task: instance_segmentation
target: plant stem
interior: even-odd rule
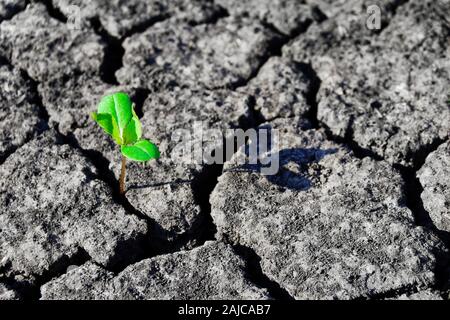
[[[125,194],[125,187],[126,169],[126,157],[122,155],[121,166],[121,171],[119,181],[119,191],[121,195]]]

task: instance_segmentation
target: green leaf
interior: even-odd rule
[[[91,114],[92,118],[98,123],[100,127],[104,129],[107,133],[114,137],[118,137],[119,135],[119,130],[116,123],[112,118],[110,114],[98,114],[94,112],[92,113]],[[116,140],[117,143],[120,144],[120,142]]]
[[[92,118],[109,134],[113,137],[117,144],[121,145],[121,151],[124,156],[132,160],[139,161],[147,161],[151,159],[156,159],[160,157],[159,151],[156,145],[146,140],[141,140],[142,132],[142,127],[138,117],[135,112],[131,101],[127,94],[119,92],[103,97],[99,104],[97,113],[92,113]]]
[[[142,127],[138,117],[137,116],[133,109],[132,112],[133,116],[131,120],[128,124],[123,133],[123,139],[124,145],[134,144],[135,143],[141,138],[142,134]]]
[[[97,122],[108,134],[112,135],[116,142],[121,145],[128,143],[133,143],[139,139],[137,138],[130,141],[131,138],[136,137],[140,135],[140,128],[137,128],[135,122],[128,130],[127,128],[131,121],[136,122],[133,118],[134,117],[138,120],[133,111],[132,103],[128,95],[121,92],[103,97],[98,106],[98,112],[96,116]],[[109,115],[111,118],[111,123],[106,119],[107,117],[102,115]],[[134,136],[131,131],[134,127]],[[99,119],[101,119],[103,123],[99,123]],[[124,135],[126,130],[126,138]]]
[[[151,142],[147,140],[138,140],[134,145],[130,146],[124,146],[126,145],[121,146],[121,151],[124,156],[132,160],[137,161],[147,161],[153,159],[157,159],[160,157],[160,153],[156,145]]]

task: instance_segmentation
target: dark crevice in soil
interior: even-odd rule
[[[321,82],[315,71],[310,63],[305,63],[301,62],[293,61],[296,65],[298,69],[302,71],[309,79],[311,81],[311,85],[307,94],[306,95],[306,101],[310,108],[309,112],[305,116],[306,119],[308,119],[311,125],[309,128],[317,129],[321,128],[317,116],[318,108],[317,95],[320,88]],[[255,96],[249,96],[249,99],[251,99],[250,104],[251,120],[248,121],[246,128],[251,128],[255,129],[262,124],[268,122],[283,118],[285,119],[290,118],[295,118],[295,116],[277,116],[270,118],[265,118],[261,112],[255,108],[256,104],[256,100]]]
[[[310,89],[307,94],[306,99],[308,105],[309,105],[310,109],[307,117],[311,123],[312,127],[316,129],[319,128],[319,122],[317,117],[318,107],[317,95],[321,85],[321,81],[313,68],[311,64],[301,63],[296,63],[300,68],[307,76],[311,80],[311,85]]]
[[[52,0],[41,0],[40,2],[44,4],[46,8],[49,15],[53,18],[63,23],[67,23],[68,19],[67,18],[58,8],[53,5]]]
[[[197,175],[192,184],[192,188],[194,193],[194,200],[200,208],[201,219],[203,220],[202,227],[199,231],[198,240],[202,245],[205,241],[211,240],[215,240],[215,236],[217,229],[211,215],[211,211],[210,196],[214,189],[218,181],[218,177],[222,174],[223,165],[219,164],[213,164],[209,165],[206,165],[201,173]]]
[[[258,66],[247,79],[242,79],[232,85],[229,89],[233,90],[237,90],[238,88],[245,87],[251,80],[257,76],[260,70],[271,57],[282,56],[283,47],[302,34],[305,33],[314,22],[321,23],[327,19],[327,16],[316,6],[311,7],[313,20],[308,20],[301,24],[294,30],[292,31],[290,35],[287,35],[282,32],[272,24],[262,21],[259,22],[266,28],[273,32],[276,36],[269,45],[268,52],[261,60]],[[308,70],[313,71],[309,74],[312,76],[313,84],[313,91],[318,89],[317,85],[320,85],[320,79],[314,76],[317,75],[312,68],[306,68]],[[305,68],[308,64],[304,64]],[[312,95],[311,98],[315,98]]]
[[[104,49],[104,58],[101,66],[100,67],[100,78],[106,83],[114,85],[118,85],[119,83],[115,75],[116,71],[120,69],[123,66],[122,59],[125,53],[125,49],[123,48],[121,40],[109,34],[103,27],[100,22],[99,18],[96,17],[91,20],[91,24],[94,30],[102,39],[106,45]]]
[[[31,301],[39,300],[41,296],[40,291],[40,287],[44,284],[66,273],[68,267],[72,265],[78,266],[83,264],[92,259],[87,252],[82,248],[78,247],[75,253],[70,257],[65,255],[63,256],[49,267],[43,274],[38,276],[33,280],[29,279],[17,280],[17,278],[20,278],[20,274],[11,275],[1,279],[8,287],[18,292],[22,300]]]
[[[399,8],[409,2],[409,0],[398,0],[394,2],[392,2],[387,4],[386,10],[391,12],[392,14],[392,18],[394,18],[397,13]],[[383,15],[383,12],[382,13]]]
[[[285,35],[272,25],[267,23],[261,22],[262,25],[273,32],[276,35],[269,45],[267,54],[261,59],[259,64],[247,79],[242,79],[231,86],[230,90],[236,90],[239,88],[244,87],[253,79],[257,76],[260,70],[270,58],[282,55],[282,50],[284,46],[297,37],[301,34],[306,32],[313,21],[308,21],[303,24],[299,26],[296,30],[295,29],[289,37]]]
[[[321,11],[319,7],[315,5],[312,5],[311,8],[311,13],[313,18],[316,23],[321,23],[328,19],[328,18],[325,13]]]
[[[35,285],[35,287],[38,292],[34,297],[38,299],[40,298],[40,292],[39,288],[44,284],[48,282],[54,278],[56,278],[66,273],[69,266],[74,265],[78,266],[83,264],[92,259],[87,252],[82,248],[78,246],[77,251],[74,255],[70,257],[64,256],[61,260],[56,263],[44,274],[39,278]]]
[[[307,98],[307,102],[310,107],[310,111],[307,116],[308,120],[311,122],[313,129],[323,129],[326,135],[328,140],[335,142],[345,147],[353,152],[354,156],[360,159],[368,157],[378,161],[383,160],[383,157],[368,149],[361,147],[357,142],[353,140],[353,130],[352,125],[354,120],[352,117],[350,120],[345,133],[343,137],[335,135],[327,125],[318,119],[318,93],[322,82],[314,69],[310,63],[299,62],[302,67],[304,72],[308,75],[311,81],[311,87],[306,98]]]
[[[124,207],[126,211],[139,217],[147,222],[147,228],[148,228],[146,244],[143,253],[139,258],[132,262],[133,263],[160,255],[174,253],[192,247],[197,247],[205,242],[201,243],[197,242],[198,234],[197,234],[203,227],[203,220],[199,219],[195,222],[190,231],[175,237],[166,230],[165,230],[155,221],[141,212],[132,205],[125,196],[121,196],[118,200],[120,204]],[[122,267],[109,270],[117,273],[123,270],[126,266]]]
[[[429,154],[437,150],[440,145],[446,142],[446,140],[444,139],[437,138],[430,144],[421,146],[418,151],[414,153],[415,154],[411,157],[413,161],[413,169],[417,171],[424,165],[425,161]]]
[[[210,197],[218,182],[218,179],[223,172],[224,164],[219,164],[214,163],[212,164],[205,164],[202,171],[197,175],[192,183],[192,187],[195,201],[200,208],[201,221],[202,221],[196,240],[197,244],[202,244],[206,241],[211,240],[216,240],[215,234],[218,231],[211,215],[211,208]],[[225,157],[226,153],[226,148],[231,142],[234,146],[234,152],[238,150],[240,146],[238,145],[234,138],[230,138],[231,140],[224,139],[221,146],[213,151],[211,155],[214,156],[216,152],[224,155],[224,163],[228,161],[231,159]],[[239,121],[245,131],[247,129],[252,121],[246,117],[242,117]]]
[[[371,150],[359,146],[357,142],[351,139],[352,135],[352,130],[350,126],[345,135],[345,137],[341,137],[333,134],[326,124],[318,120],[319,128],[323,128],[328,140],[335,142],[342,145],[353,152],[354,156],[359,159],[362,159],[366,157],[369,157],[377,161],[380,161],[384,159],[383,157],[377,154]]]
[[[404,203],[412,212],[414,216],[415,222],[417,225],[422,226],[429,228],[434,228],[431,218],[424,208],[423,203],[421,198],[421,194],[423,190],[419,180],[416,175],[416,171],[413,169],[398,165],[393,165],[400,173],[403,179],[404,183]]]
[[[5,57],[0,55],[0,66],[7,65],[11,65],[7,58]]]
[[[27,0],[25,1],[25,5],[22,7],[12,4],[8,6],[10,11],[9,11],[8,15],[4,16],[1,20],[0,18],[0,23],[4,21],[12,20],[16,15],[24,11],[30,2],[31,1]]]
[[[440,292],[441,297],[445,300],[445,293],[441,292],[439,287],[433,286],[426,288],[420,288],[419,285],[410,284],[404,287],[396,289],[389,290],[385,292],[381,293],[370,294],[366,297],[362,297],[354,300],[381,300],[392,299],[394,300],[399,297],[403,295],[409,296],[417,293],[421,291],[431,290],[433,291]]]
[[[409,285],[404,287],[396,289],[389,290],[385,292],[381,293],[370,294],[366,297],[363,297],[355,300],[379,300],[394,299],[402,295],[410,295],[419,292],[417,285]]]
[[[40,119],[36,131],[36,135],[39,135],[45,131],[49,129],[49,115],[42,101],[42,98],[39,93],[38,88],[38,83],[30,77],[26,71],[22,69],[18,69],[21,75],[26,81],[30,88],[31,94],[31,98],[29,101],[30,103],[35,105],[39,108],[38,115]],[[20,145],[9,150],[0,157],[0,165],[3,164],[6,159],[18,149]],[[5,58],[0,56],[0,65],[7,65],[14,68],[9,61]],[[31,140],[35,136],[31,133],[25,140],[23,144],[25,144]]]
[[[435,272],[436,282],[433,288],[442,293],[449,289],[450,271],[448,265],[450,261],[448,254],[450,250],[450,233],[437,229],[432,220],[429,213],[424,207],[421,195],[424,190],[417,175],[417,171],[424,165],[427,156],[438,148],[444,141],[437,139],[435,142],[428,146],[423,147],[420,151],[415,154],[414,161],[414,167],[411,168],[396,164],[394,166],[400,173],[404,182],[404,203],[412,212],[416,225],[421,226],[433,232],[442,242],[448,251],[444,252],[436,248],[434,254],[437,260]]]
[[[21,74],[24,79],[28,82],[31,88],[32,94],[32,98],[30,102],[38,106],[39,110],[39,116],[43,121],[42,128],[40,128],[40,132],[47,130],[48,128],[49,118],[49,114],[43,102],[43,100],[38,90],[38,87],[39,83],[30,77],[26,71],[22,69],[20,69]]]
[[[15,147],[8,150],[9,151],[2,153],[4,154],[0,156],[0,165],[2,165],[10,155],[14,153],[17,149],[17,147]]]
[[[450,232],[436,231],[439,238],[443,241],[446,246],[447,250],[446,252],[439,251],[434,253],[437,259],[436,266],[434,271],[435,277],[435,283],[433,287],[436,291],[438,291],[445,300],[449,300],[450,294],[450,259],[449,255],[450,249]]]
[[[248,98],[250,99],[249,103],[250,111],[250,118],[248,121],[249,125],[248,125],[247,129],[250,128],[255,129],[259,127],[262,124],[269,121],[274,120],[276,119],[270,119],[270,120],[265,118],[261,111],[256,109],[256,99],[253,95]]]
[[[217,24],[220,19],[226,18],[230,16],[228,10],[218,5],[216,5],[218,9],[212,16],[205,20],[200,22],[190,21],[189,20],[188,24],[193,27],[203,25],[213,24]]]
[[[444,244],[450,251],[450,233],[437,229],[432,220],[429,214],[424,207],[421,195],[423,191],[423,188],[417,176],[417,171],[411,168],[398,165],[393,165],[400,173],[404,182],[404,197],[403,201],[405,206],[409,208],[414,216],[415,224],[423,227],[432,231]],[[437,252],[435,256],[442,261],[438,261],[437,265],[446,265],[448,258],[442,255],[442,252]]]
[[[254,284],[259,287],[267,289],[271,297],[278,300],[295,300],[289,293],[276,282],[272,280],[263,273],[260,263],[261,259],[254,250],[248,247],[238,244],[231,245],[232,246],[236,254],[243,258],[247,265],[246,272],[247,279]]]
[[[145,31],[156,23],[161,22],[170,18],[171,16],[168,14],[164,14],[157,16],[153,17],[134,26],[123,35],[120,39],[121,43],[122,42],[127,38],[135,34],[144,32]]]
[[[429,213],[425,210],[421,196],[423,188],[417,176],[417,173],[424,164],[427,156],[438,148],[445,141],[438,139],[433,144],[423,147],[420,151],[415,154],[414,161],[414,167],[412,168],[406,167],[398,164],[394,164],[393,167],[399,171],[404,181],[404,193],[405,197],[404,201],[406,206],[411,210],[414,215],[416,224],[437,231],[430,217]]]
[[[143,107],[146,100],[150,94],[150,90],[145,88],[138,88],[136,89],[135,89],[133,94],[131,98],[134,103],[135,111],[138,117],[141,118],[143,117],[144,113]]]
[[[154,17],[134,26],[129,30],[120,38],[110,35],[101,23],[99,17],[95,17],[91,19],[91,25],[96,34],[100,36],[106,45],[104,51],[104,58],[101,66],[100,67],[100,78],[106,83],[114,85],[119,85],[119,82],[115,74],[123,65],[123,58],[125,54],[125,50],[123,46],[125,39],[137,33],[143,32],[155,24],[169,18],[169,15],[159,15],[161,16]]]
[[[417,293],[421,291],[431,290],[439,292],[439,288],[433,286],[426,288],[422,288],[417,284],[412,284],[396,289],[392,289],[385,292],[379,293],[370,294],[367,296],[361,297],[354,300],[381,300],[392,299],[394,300],[398,298],[403,295],[409,296]],[[443,299],[445,295],[441,293]]]
[[[230,85],[228,89],[232,90],[236,90],[242,87],[244,87],[248,85],[251,81],[253,79],[257,76],[260,70],[270,58],[276,56],[280,56],[281,49],[285,42],[282,37],[278,37],[273,39],[270,45],[268,52],[260,61],[258,67],[254,69],[250,75],[245,79],[243,79],[243,78],[236,82]]]

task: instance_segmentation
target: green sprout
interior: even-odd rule
[[[119,186],[120,194],[125,194],[126,159],[143,162],[153,159],[158,159],[160,156],[160,152],[155,144],[147,140],[141,139],[142,131],[141,123],[135,112],[131,100],[127,94],[120,92],[102,97],[99,104],[97,113],[93,112],[92,117],[114,140],[121,148],[122,157],[120,178],[119,179]]]

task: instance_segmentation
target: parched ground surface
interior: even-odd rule
[[[362,0],[340,1],[318,0],[172,0],[88,1],[70,0],[20,1],[0,0],[0,245],[0,299],[418,299],[449,299],[450,259],[450,0]],[[129,162],[126,195],[118,194],[119,150],[88,116],[104,94],[120,90],[130,94],[143,125],[144,135],[159,145],[162,158],[144,165]],[[243,164],[237,160],[248,159],[249,144],[226,157],[224,165],[185,161],[197,151],[180,154],[180,140],[201,123],[203,130],[252,129],[280,136],[270,153],[279,156],[280,170],[274,175],[264,175],[265,163]],[[381,28],[373,31],[366,27],[367,9],[374,4],[381,10]],[[206,147],[219,154],[229,140],[213,140]],[[200,143],[202,138],[194,135],[184,150]]]

